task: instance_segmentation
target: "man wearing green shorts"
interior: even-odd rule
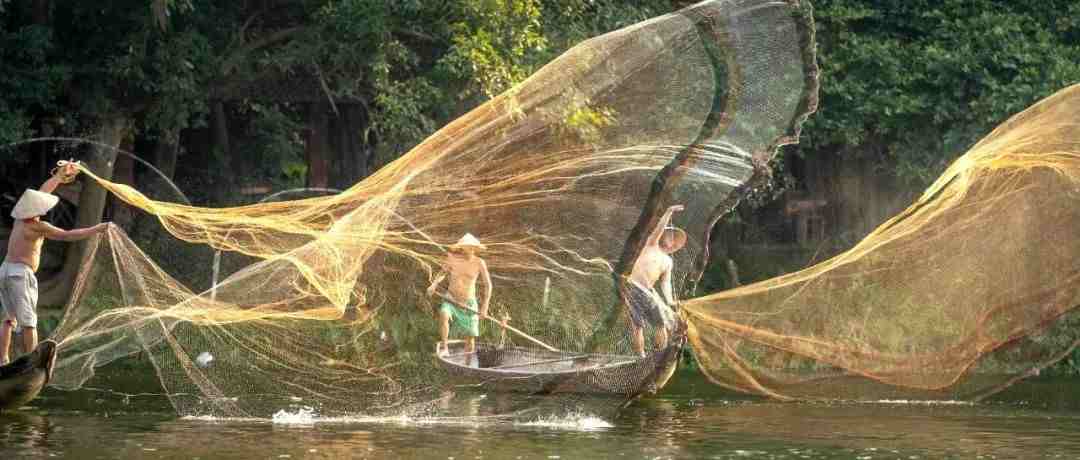
[[[472,234],[466,234],[456,243],[450,247],[442,270],[429,287],[427,291],[429,295],[434,295],[439,285],[444,279],[448,279],[447,292],[439,310],[441,346],[437,348],[437,354],[444,355],[448,353],[448,338],[451,324],[464,337],[467,353],[475,353],[475,339],[479,334],[479,319],[487,316],[492,290],[491,280],[485,261],[476,254],[480,251],[486,249]],[[482,302],[477,301],[477,280],[482,282],[485,288],[483,294]]]
[[[439,310],[441,315],[448,315],[450,319],[451,328],[463,336],[468,337],[479,337],[479,329],[478,304],[476,298],[470,298],[466,303],[465,308],[459,307],[448,301],[443,301]]]

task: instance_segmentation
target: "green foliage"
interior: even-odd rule
[[[802,145],[802,154],[819,155],[839,150],[845,155],[884,151],[879,160],[907,183],[919,188],[935,177],[953,159],[1004,119],[1080,78],[1080,29],[1075,18],[1080,7],[1069,1],[1051,1],[1034,4],[996,0],[892,1],[822,0],[815,3],[821,72],[821,109],[804,130],[808,138]]]
[[[616,115],[613,109],[605,107],[592,108],[586,105],[583,105],[571,111],[564,118],[562,126],[566,131],[574,134],[585,142],[596,142],[600,140],[602,129],[616,123]]]
[[[547,44],[547,40],[542,34],[540,0],[464,0],[462,7],[464,18],[451,25],[453,46],[442,62],[460,76],[470,76],[478,84],[480,92],[491,98],[522,81],[535,70],[527,59],[533,52],[543,50]]]
[[[5,17],[2,3],[0,6],[0,22],[7,24],[0,31],[0,146],[30,136],[31,111],[51,111],[55,109],[52,99],[70,71],[67,66],[49,63],[49,54],[53,48],[52,32],[48,28],[35,25],[22,25],[12,24],[13,18]]]

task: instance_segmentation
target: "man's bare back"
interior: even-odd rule
[[[673,303],[670,275],[673,268],[673,260],[670,253],[675,251],[670,246],[665,233],[674,213],[683,210],[683,206],[677,205],[668,208],[648,237],[642,250],[635,262],[629,278],[643,288],[651,290],[657,282],[661,282],[661,290],[664,295],[664,300],[669,304]]]
[[[656,325],[656,344],[659,349],[665,348],[668,340],[668,329],[673,327],[674,319],[671,307],[674,303],[671,278],[673,259],[670,254],[680,249],[685,242],[685,233],[682,231],[682,240],[677,242],[676,234],[682,230],[673,229],[669,234],[668,226],[674,213],[683,209],[680,204],[668,208],[650,232],[638,257],[635,261],[629,276],[630,284],[620,289],[631,318],[632,346],[638,355],[645,356],[643,330],[648,324]],[[653,287],[659,282],[663,298],[657,295]]]
[[[630,279],[644,287],[651,288],[661,279],[665,273],[669,273],[673,266],[673,258],[658,246],[647,245],[642,251],[635,263],[631,273]]]

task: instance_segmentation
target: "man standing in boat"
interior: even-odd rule
[[[36,323],[37,319],[36,308],[38,289],[35,273],[38,268],[44,239],[67,241],[81,240],[106,230],[109,224],[102,223],[92,227],[65,231],[40,220],[60,199],[51,193],[58,185],[72,182],[80,170],[72,162],[59,167],[52,177],[45,182],[39,190],[27,189],[20,198],[11,214],[15,220],[8,242],[6,256],[0,267],[0,302],[2,306],[0,330],[0,365],[8,363],[8,353],[13,330],[17,327],[22,329],[21,353],[30,353],[37,345]]]
[[[467,353],[475,352],[475,341],[479,334],[479,319],[487,316],[492,290],[492,284],[486,263],[476,254],[486,248],[471,233],[466,233],[459,241],[450,247],[442,270],[427,290],[429,295],[434,295],[440,283],[449,276],[447,293],[439,309],[441,345],[437,349],[437,354],[444,355],[448,353],[448,339],[451,322],[465,337]],[[476,284],[478,279],[484,284],[483,300],[477,305]]]
[[[647,325],[653,325],[656,330],[655,340],[657,348],[661,350],[667,346],[668,338],[675,325],[675,314],[672,308],[675,302],[672,293],[672,284],[673,254],[685,245],[688,236],[683,230],[668,226],[674,213],[685,209],[680,205],[675,205],[668,208],[649,235],[647,240],[633,266],[629,279],[625,281],[620,290],[631,320],[632,346],[638,355],[644,357],[644,330]],[[659,281],[663,299],[657,293],[653,286]]]

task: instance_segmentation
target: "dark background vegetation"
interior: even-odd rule
[[[255,202],[275,192],[304,187],[345,189],[410,149],[442,125],[516,83],[578,41],[693,3],[679,0],[137,0],[0,0],[0,214],[6,218],[22,188],[39,186],[57,159],[80,157],[96,171],[174,202],[180,198],[166,187],[164,178],[174,181],[194,204],[218,206]],[[774,184],[756,192],[716,228],[714,260],[700,288],[714,291],[792,271],[845,249],[908,203],[956,157],[1010,115],[1080,79],[1080,3],[1073,0],[815,0],[822,88],[820,109],[804,128],[801,144],[785,149],[774,163]],[[211,252],[162,240],[152,223],[108,201],[104,194],[74,186],[64,188],[64,202],[49,218],[63,226],[82,226],[107,218],[121,223],[154,258],[180,270],[175,276],[197,288],[207,286]],[[50,243],[42,268],[43,305],[63,305],[78,267],[80,246]],[[133,153],[134,158],[111,149],[55,142],[22,142],[48,136],[89,138]],[[1057,366],[1062,373],[1080,372],[1079,358]],[[6,237],[8,221],[0,223],[0,238]]]

